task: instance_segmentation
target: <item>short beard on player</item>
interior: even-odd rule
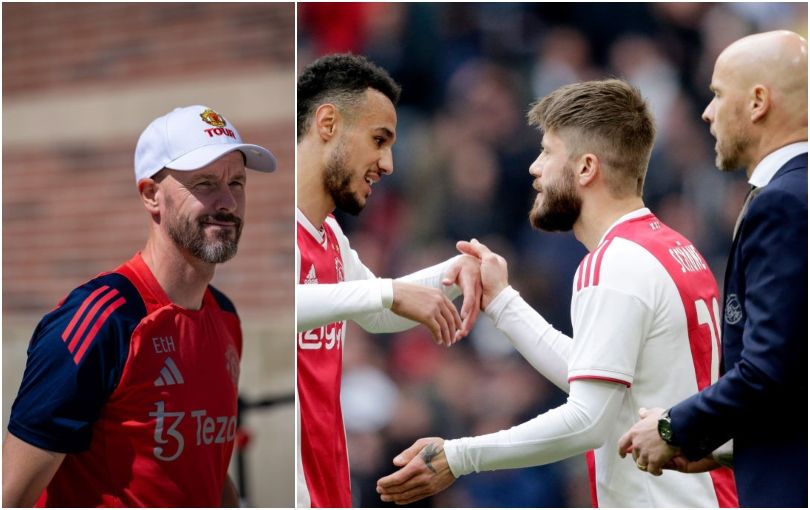
[[[346,164],[348,157],[346,146],[341,139],[337,145],[330,157],[325,169],[325,176],[324,185],[331,196],[337,208],[344,212],[355,216],[359,214],[365,206],[351,190],[351,183],[353,174]]]
[[[220,212],[212,215],[205,215],[193,220],[185,220],[176,215],[166,214],[166,225],[169,236],[178,247],[187,251],[193,256],[206,263],[222,263],[234,257],[237,251],[243,225],[242,220],[233,214]],[[212,240],[206,239],[205,224],[210,221],[231,222],[235,224],[235,229],[217,229],[215,234],[216,238]]]
[[[557,184],[543,188],[543,199],[541,204],[536,200],[529,214],[530,224],[537,229],[551,232],[558,231],[570,231],[580,216],[582,205],[582,199],[578,195],[576,191],[573,172],[573,166],[566,165],[563,169],[561,181]]]

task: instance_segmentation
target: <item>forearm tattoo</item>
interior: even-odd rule
[[[434,444],[428,444],[422,451],[421,456],[426,466],[435,474],[437,474],[437,470],[435,468],[432,464],[432,460],[442,451]]]

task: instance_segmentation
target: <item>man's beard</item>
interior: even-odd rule
[[[350,189],[353,174],[347,166],[346,161],[348,157],[344,143],[340,141],[330,157],[325,169],[325,176],[324,185],[331,196],[337,208],[346,213],[353,215],[358,215],[365,205]]]
[[[194,220],[184,219],[175,214],[171,205],[165,216],[167,230],[170,237],[178,247],[187,251],[193,256],[206,263],[222,263],[232,258],[236,254],[242,229],[242,220],[233,214],[220,212],[215,214],[202,216]],[[205,231],[205,221],[212,221],[233,222],[235,226],[235,232],[228,228],[218,228],[215,234],[215,239],[211,240],[207,239]]]
[[[570,231],[580,216],[582,205],[582,199],[577,195],[573,175],[573,167],[566,165],[563,169],[561,180],[556,185],[544,187],[542,204],[535,203],[529,214],[530,223],[534,228],[546,231]]]
[[[717,167],[724,172],[730,172],[735,171],[746,166],[746,164],[743,160],[744,152],[751,142],[748,137],[739,131],[732,137],[730,135],[726,143],[719,143],[716,148],[717,153],[715,162]]]
[[[716,165],[721,171],[730,172],[746,167],[747,163],[743,159],[745,155],[745,150],[752,142],[750,136],[743,131],[741,123],[736,121],[742,118],[743,112],[741,107],[735,110],[735,120],[727,125],[734,127],[734,131],[727,135],[725,142],[721,142],[718,138],[716,149]]]

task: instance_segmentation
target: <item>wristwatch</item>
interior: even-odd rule
[[[668,409],[659,417],[658,424],[658,431],[659,435],[665,442],[671,446],[676,446],[673,442],[673,438],[672,423],[670,415],[670,410]]]

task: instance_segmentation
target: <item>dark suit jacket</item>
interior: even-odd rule
[[[722,375],[716,383],[672,408],[673,442],[681,446],[688,458],[695,460],[703,457],[730,438],[734,438],[734,467],[740,505],[760,507],[808,507],[808,385],[808,262],[807,153],[790,159],[752,200],[732,244],[724,286]]]

